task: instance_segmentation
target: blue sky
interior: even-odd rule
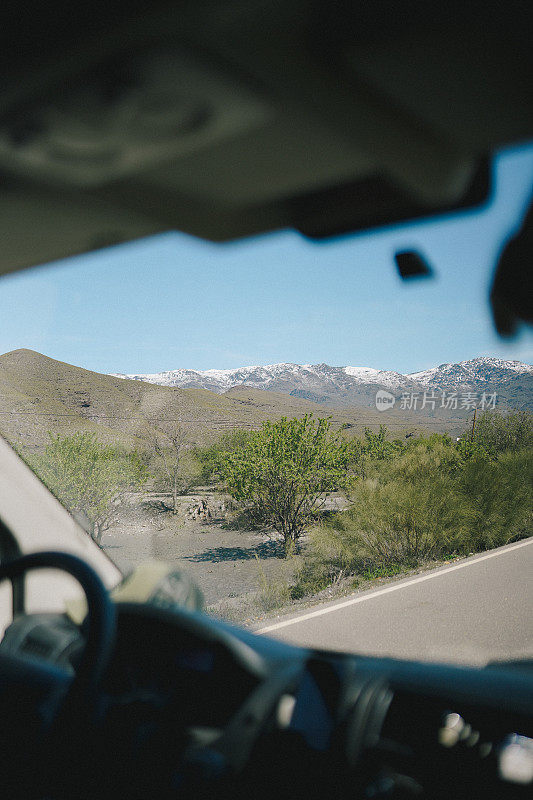
[[[408,372],[481,355],[533,361],[533,332],[527,328],[511,343],[499,339],[493,331],[488,304],[488,292],[494,261],[503,241],[517,227],[533,187],[533,149],[532,145],[503,152],[495,161],[495,194],[488,208],[414,225],[405,225],[316,244],[289,230],[224,245],[215,245],[173,232],[5,277],[0,281],[0,353],[23,347],[100,372],[151,372],[181,367],[202,369],[285,362],[364,366]],[[436,279],[402,283],[391,260],[396,249],[417,247],[430,259],[437,275]]]

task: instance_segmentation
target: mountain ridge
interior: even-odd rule
[[[42,449],[49,441],[49,433],[70,434],[78,430],[97,434],[100,441],[120,443],[127,447],[143,447],[153,424],[177,423],[186,428],[191,443],[200,444],[213,440],[228,430],[239,428],[256,429],[263,421],[309,414],[331,417],[335,429],[345,429],[352,435],[360,435],[368,425],[375,430],[383,423],[400,436],[407,432],[461,432],[465,423],[465,414],[458,412],[430,415],[404,412],[397,408],[383,413],[375,408],[329,408],[313,399],[285,392],[267,391],[248,386],[237,386],[219,394],[200,388],[177,388],[121,379],[56,360],[35,351],[21,349],[0,355],[0,434],[16,446],[30,451]]]
[[[315,365],[286,362],[221,370],[197,370],[181,369],[164,371],[159,373],[131,374],[111,373],[113,377],[181,388],[204,388],[222,395],[234,386],[247,386],[268,391],[278,391],[331,405],[356,405],[369,407],[374,404],[376,391],[382,389],[394,393],[411,393],[432,390],[440,392],[496,392],[504,403],[520,407],[533,407],[533,366],[523,362],[483,356],[458,362],[448,362],[426,370],[405,374],[391,370],[380,370],[372,367],[332,366],[324,363]]]
[[[191,443],[201,444],[216,438],[226,430],[238,428],[255,429],[264,421],[307,414],[330,417],[334,428],[346,430],[346,436],[361,435],[367,426],[376,431],[382,423],[396,436],[435,432],[461,435],[472,414],[472,406],[435,403],[408,405],[399,400],[402,387],[394,389],[396,402],[376,409],[376,396],[383,384],[363,382],[374,379],[383,380],[381,373],[356,370],[358,382],[341,370],[324,365],[302,367],[279,365],[273,371],[261,366],[263,379],[274,376],[267,390],[244,384],[233,386],[216,393],[201,387],[183,388],[153,384],[139,380],[128,380],[87,370],[29,350],[20,349],[0,356],[0,432],[15,445],[31,451],[46,446],[50,432],[63,434],[84,431],[96,433],[100,441],[118,442],[127,447],[142,447],[153,424],[179,423],[186,427]],[[507,400],[497,407],[533,408],[533,376],[529,365],[514,364],[512,369],[498,361],[439,366],[440,372],[426,371],[417,382],[406,376],[413,393],[423,393],[422,379],[430,395],[438,384],[447,381],[449,385],[475,380],[481,391],[495,390]],[[227,371],[225,381],[231,382],[233,371]],[[392,396],[392,391],[384,387],[384,392]],[[489,384],[490,376],[498,382]]]

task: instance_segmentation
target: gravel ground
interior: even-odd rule
[[[121,515],[120,522],[104,533],[102,545],[107,554],[125,574],[142,562],[152,559],[162,560],[182,568],[192,575],[204,594],[206,606],[257,592],[264,577],[269,581],[288,579],[291,567],[282,557],[279,545],[264,534],[253,531],[233,530],[223,527],[225,520],[215,519],[206,522],[186,519],[183,514],[175,515],[160,509],[160,498],[153,496],[148,499],[132,498],[130,507]],[[195,495],[180,499],[182,508],[193,505],[201,495]]]

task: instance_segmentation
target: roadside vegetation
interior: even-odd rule
[[[364,477],[353,484],[349,497],[350,507],[315,526],[310,532],[306,558],[299,570],[292,591],[292,597],[305,597],[349,577],[353,583],[372,577],[387,577],[432,561],[461,556],[509,543],[533,534],[533,430],[531,416],[523,412],[507,415],[488,412],[483,415],[473,436],[469,430],[456,442],[444,434],[419,438],[406,444],[397,443],[390,449],[376,445],[375,434],[369,435],[363,445]]]
[[[190,440],[181,424],[152,424],[152,435],[142,440],[142,451],[99,442],[94,434],[82,433],[66,436],[50,434],[46,450],[29,458],[32,467],[72,513],[83,517],[93,537],[99,544],[106,529],[116,524],[133,493],[138,504],[148,491],[159,492],[164,501],[158,507],[177,537],[185,524],[210,524],[214,539],[226,529],[265,537],[265,552],[280,563],[274,571],[257,557],[262,546],[253,546],[245,557],[257,560],[257,592],[243,604],[237,618],[271,612],[295,600],[304,600],[322,592],[347,591],[374,579],[391,577],[430,564],[509,543],[533,534],[533,416],[525,412],[508,413],[486,412],[457,440],[441,434],[392,438],[382,425],[378,431],[366,429],[361,439],[332,424],[331,419],[305,417],[263,423],[258,430],[230,430],[209,445],[200,447]],[[212,502],[211,510],[203,498],[199,514],[187,515],[182,502],[191,500],[191,492]],[[224,547],[213,548],[215,561],[223,557]],[[232,617],[236,608],[227,606],[222,613]]]
[[[33,470],[55,495],[90,531],[92,537],[97,543],[101,542],[103,534],[117,519],[128,493],[142,488],[149,476],[143,455],[135,451],[127,451],[122,447],[99,443],[94,434],[77,432],[71,436],[49,434],[50,441],[42,454],[32,456],[28,460]]]
[[[147,421],[150,423],[144,438],[146,447],[145,456],[149,467],[153,485],[167,493],[170,500],[169,508],[175,515],[178,511],[178,498],[196,485],[200,470],[197,461],[191,454],[192,446],[188,429],[179,421],[171,422],[164,422],[156,419]]]
[[[226,490],[244,509],[253,523],[267,526],[283,540],[285,556],[295,552],[302,534],[310,524],[318,518],[330,493],[347,488],[352,478],[350,467],[354,461],[353,446],[331,431],[330,420],[324,418],[316,420],[309,414],[302,418],[289,420],[284,418],[277,422],[265,422],[259,431],[251,433],[237,446],[218,455],[217,468]]]

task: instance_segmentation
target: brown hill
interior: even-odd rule
[[[179,422],[190,430],[191,441],[201,443],[214,438],[225,430],[233,428],[256,428],[266,419],[300,416],[309,412],[319,416],[331,416],[335,427],[343,427],[349,433],[360,434],[366,426],[376,429],[380,424],[385,424],[399,436],[407,432],[448,431],[453,434],[464,428],[464,420],[460,418],[424,417],[395,410],[384,413],[369,408],[333,409],[305,399],[285,394],[245,387],[236,387],[221,395],[202,389],[183,389],[118,378],[86,370],[48,357],[34,351],[21,349],[0,356],[0,432],[15,445],[28,450],[40,449],[45,445],[49,431],[65,434],[80,430],[97,433],[102,441],[119,441],[128,446],[139,445],[153,420]]]

